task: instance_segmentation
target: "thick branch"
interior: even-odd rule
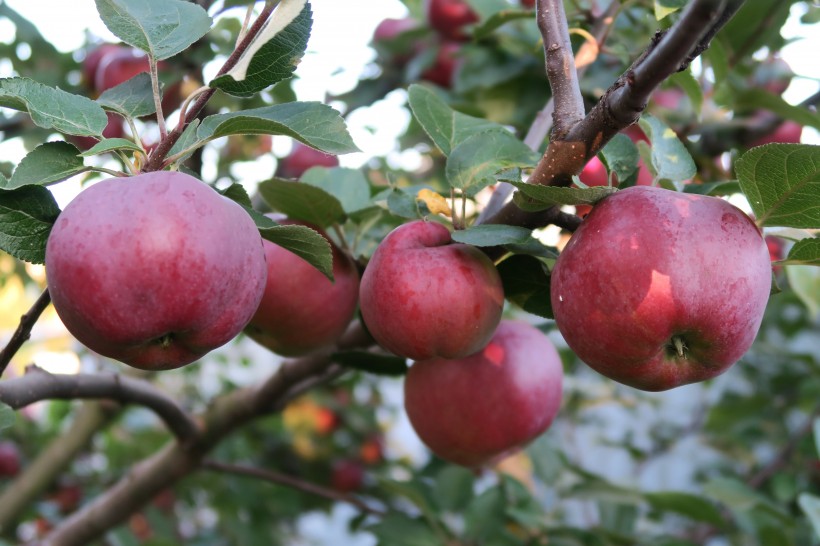
[[[276,484],[286,486],[310,494],[334,501],[344,502],[352,505],[357,508],[363,513],[382,516],[386,514],[384,510],[372,507],[354,495],[347,494],[296,478],[290,475],[263,469],[245,466],[222,463],[214,461],[206,461],[201,465],[205,469],[252,477]]]
[[[51,301],[49,292],[46,288],[38,298],[26,314],[21,317],[20,323],[7,344],[0,352],[0,378],[13,357],[20,348],[30,337],[32,328]]]
[[[180,441],[186,441],[197,435],[197,426],[194,420],[172,399],[146,381],[113,374],[82,374],[74,375],[52,374],[36,366],[28,366],[25,376],[0,382],[0,400],[16,410],[38,401],[49,399],[109,399],[124,403],[133,403],[147,407],[157,414]]]

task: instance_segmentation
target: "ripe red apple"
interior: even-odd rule
[[[331,345],[344,333],[356,310],[359,290],[359,275],[355,262],[331,242],[334,282],[330,280],[301,257],[269,241],[263,241],[267,263],[267,281],[262,299],[246,330],[250,337],[281,356],[294,356],[303,355]],[[327,235],[314,226],[309,226],[318,231],[327,239]],[[281,221],[282,224],[298,224],[293,221]]]
[[[421,73],[421,79],[434,83],[446,89],[452,88],[453,79],[458,63],[457,55],[461,48],[461,44],[454,42],[445,42],[440,45],[432,64]]]
[[[534,8],[536,3],[536,0],[521,0],[521,4],[523,7],[530,8]]]
[[[21,458],[19,450],[16,444],[10,441],[0,442],[0,478],[11,478],[16,476],[21,470]]]
[[[433,359],[415,362],[410,368],[405,380],[405,408],[414,429],[427,446],[441,458],[463,466],[476,467],[492,463],[520,449],[548,428],[557,414],[561,402],[563,370],[559,354],[549,339],[535,327],[520,321],[502,320],[490,341],[483,350],[464,358],[451,360]]]
[[[361,489],[364,481],[364,468],[360,462],[352,459],[342,459],[333,462],[331,470],[331,485],[335,490],[345,493],[350,493]]]
[[[777,127],[772,133],[760,137],[749,143],[749,147],[755,147],[773,143],[799,143],[801,138],[803,127],[797,122],[790,120],[786,120]]]
[[[768,250],[759,229],[748,216],[728,202],[717,198],[676,192],[654,187],[635,186],[620,191],[599,202],[570,240],[556,262],[551,276],[551,300],[556,322],[570,348],[582,360],[603,375],[641,390],[658,391],[711,378],[725,371],[745,353],[756,336],[770,292],[771,272]]]
[[[119,46],[115,49],[109,49],[100,59],[94,77],[94,88],[99,93],[116,86],[143,72],[149,72],[149,62],[146,54],[130,47]]]
[[[430,26],[446,39],[462,41],[469,39],[469,35],[465,33],[463,27],[470,24],[478,22],[479,18],[468,3],[463,0],[425,0],[425,10]]]
[[[90,89],[94,89],[97,70],[103,57],[110,53],[130,49],[120,45],[112,44],[108,43],[104,43],[87,52],[86,56],[82,63],[82,74],[84,84]]]
[[[338,158],[333,155],[327,154],[296,141],[294,141],[293,147],[289,155],[279,160],[276,172],[276,176],[283,178],[289,178],[298,179],[306,171],[313,166],[334,167],[339,165]]]
[[[375,29],[372,40],[374,44],[390,41],[407,31],[417,28],[419,24],[415,19],[409,18],[386,18],[379,23]]]
[[[56,311],[70,332],[90,349],[138,368],[153,370],[172,369],[193,362],[211,350],[228,342],[242,330],[257,308],[264,292],[267,271],[262,240],[254,223],[240,206],[219,194],[205,184],[188,174],[165,171],[105,180],[82,191],[60,214],[48,238],[45,259],[49,291]]]
[[[589,187],[600,186],[607,186],[609,182],[609,178],[607,170],[605,166],[595,155],[585,166],[579,176],[580,181]],[[590,205],[576,205],[576,213],[582,217],[586,216],[592,208]]]
[[[504,296],[500,277],[492,261],[475,247],[453,242],[446,226],[430,221],[418,220],[400,226],[387,235],[375,251],[363,275],[360,290],[360,306],[363,319],[374,338],[384,348],[406,358],[421,360],[437,357],[458,358],[474,353],[487,344],[500,320]]]

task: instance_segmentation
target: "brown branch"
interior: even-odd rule
[[[363,513],[384,516],[386,511],[369,505],[359,498],[353,495],[344,493],[299,479],[293,476],[274,471],[246,466],[223,463],[212,461],[204,461],[201,466],[204,469],[256,478],[276,484],[286,486],[310,494],[331,500],[350,504],[357,508]]]
[[[110,399],[124,404],[133,403],[149,408],[157,414],[180,441],[188,441],[197,434],[197,424],[175,401],[146,381],[115,374],[79,374],[75,375],[53,374],[33,365],[28,367],[25,376],[0,382],[0,400],[16,410],[38,401],[49,399]]]
[[[146,172],[161,170],[166,166],[164,161],[168,153],[181,136],[188,125],[196,119],[212,96],[216,92],[216,88],[211,88],[201,94],[193,104],[188,107],[184,121],[180,120],[176,127],[163,138],[152,153],[143,169]],[[267,22],[275,7],[275,2],[266,2],[265,6],[240,42],[217,73],[216,77],[223,75],[234,67],[242,55],[248,48]]]
[[[47,288],[38,298],[29,310],[21,318],[20,323],[7,344],[0,352],[0,376],[1,378],[11,360],[24,343],[30,338],[32,328],[51,301]]]

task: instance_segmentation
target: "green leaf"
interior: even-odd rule
[[[395,215],[404,218],[414,219],[421,218],[430,214],[429,210],[424,202],[416,198],[416,194],[407,192],[406,189],[393,188],[388,195],[387,200],[388,210]]]
[[[473,31],[473,36],[475,40],[481,40],[492,35],[495,30],[509,22],[523,19],[528,20],[533,19],[534,15],[532,10],[513,9],[506,9],[497,12],[479,24]]]
[[[813,425],[813,432],[815,444],[816,449],[819,457],[820,457],[820,416],[814,420]]]
[[[330,244],[327,239],[314,230],[306,226],[298,225],[277,225],[272,227],[261,228],[260,232],[263,238],[288,250],[307,261],[325,275],[329,279],[333,281],[332,254]]]
[[[27,154],[16,168],[11,178],[4,189],[13,189],[27,185],[47,185],[61,181],[90,169],[84,165],[82,158],[78,156],[78,148],[64,141],[55,141],[42,144]]]
[[[550,295],[550,276],[544,263],[538,258],[527,255],[518,254],[509,257],[499,263],[497,269],[501,277],[504,290],[505,298],[529,313],[545,318],[553,318]]]
[[[759,225],[804,228],[820,228],[820,146],[814,146],[794,144],[770,144],[752,149],[742,156],[736,163],[736,171],[742,190],[749,202]]]
[[[406,359],[392,355],[379,354],[365,351],[358,351],[352,350],[350,351],[338,352],[331,355],[331,360],[345,367],[359,370],[378,375],[393,376],[401,376],[406,374],[408,369]]]
[[[744,513],[756,509],[761,509],[767,514],[775,517],[783,523],[787,523],[791,521],[789,516],[784,509],[742,482],[731,478],[715,478],[703,485],[703,490],[707,495],[724,504],[734,511]]]
[[[685,70],[674,74],[667,80],[671,83],[682,89],[691,101],[694,112],[700,114],[703,101],[703,90],[699,82],[692,73],[691,66]]]
[[[680,182],[690,179],[695,176],[697,169],[693,159],[674,131],[654,116],[645,113],[639,121],[640,126],[652,143],[651,152],[651,162],[657,174],[658,179],[665,179],[674,182]]]
[[[610,172],[614,172],[620,182],[626,181],[631,175],[637,171],[637,166],[639,158],[638,150],[636,146],[629,137],[623,134],[618,134],[606,144],[600,153],[603,158],[604,163]]]
[[[246,209],[252,209],[252,201],[247,191],[242,184],[234,183],[223,190],[216,190],[222,195],[241,205]],[[277,224],[271,220],[271,224],[262,226],[263,227],[271,227]]]
[[[417,84],[412,84],[408,90],[409,104],[416,118],[424,130],[446,157],[456,146],[467,138],[477,133],[495,129],[504,130],[503,126],[483,119],[470,116],[456,111],[451,108],[430,88]]]
[[[327,168],[323,167],[311,167],[300,178],[301,182],[321,188],[338,199],[344,211],[349,214],[359,211],[371,206],[370,189],[367,179],[361,170],[342,167]]]
[[[504,169],[514,167],[527,167],[534,166],[540,158],[540,154],[532,150],[507,130],[493,130],[472,135],[458,144],[447,158],[446,167],[447,180],[452,187],[464,190],[472,186],[482,187],[495,182],[494,175]]]
[[[54,129],[62,133],[81,136],[101,136],[108,122],[108,117],[100,105],[85,97],[47,86],[26,78],[0,78],[0,106],[29,113],[33,121],[37,126],[47,129]]]
[[[715,84],[716,88],[722,85],[726,80],[730,71],[729,62],[730,57],[723,43],[720,39],[713,39],[709,48],[704,52],[703,56],[712,68],[714,74]]]
[[[198,139],[207,140],[235,134],[265,134],[290,136],[308,145],[326,153],[341,154],[359,151],[351,139],[343,119],[336,110],[319,102],[292,102],[236,112],[212,115],[204,119],[197,132]]]
[[[421,520],[412,518],[402,513],[390,512],[377,523],[366,528],[377,537],[379,546],[429,546],[441,543],[440,539],[432,529]]]
[[[167,59],[181,52],[203,36],[210,30],[212,21],[205,10],[195,3],[182,0],[95,0],[97,9],[103,22],[112,33],[126,43],[147,52],[157,60]]]
[[[15,423],[16,419],[16,414],[14,410],[8,405],[0,401],[0,430],[11,427]]]
[[[801,240],[794,244],[785,260],[776,262],[781,265],[809,265],[820,266],[820,238],[809,237]]]
[[[171,157],[188,149],[188,152],[175,161],[178,164],[186,160],[193,152],[196,148],[195,146],[198,142],[197,131],[200,123],[198,119],[195,119],[187,126],[180,137],[168,152],[167,157]],[[204,144],[204,142],[200,142],[200,146]]]
[[[654,0],[654,10],[655,18],[659,21],[681,9],[686,4],[686,0]]]
[[[492,487],[473,499],[465,511],[466,537],[476,539],[480,538],[493,544],[491,535],[496,535],[505,527],[506,521],[504,496],[500,487]]]
[[[804,126],[808,126],[820,130],[820,114],[810,111],[807,107],[791,105],[781,97],[763,89],[749,89],[733,93],[734,108],[738,110],[755,110],[764,109],[772,112],[783,118],[792,120]]]
[[[797,265],[785,268],[785,270],[789,285],[794,292],[807,308],[812,317],[817,317],[820,313],[820,269],[812,266],[801,266]]]
[[[150,115],[156,112],[151,79],[149,74],[142,72],[120,84],[106,90],[95,101],[105,108],[115,111],[127,117],[134,118]]]
[[[516,183],[511,182],[519,191],[514,194],[514,201],[516,205],[526,211],[540,211],[556,205],[569,205],[588,204],[593,205],[614,192],[618,189],[603,186],[584,188],[571,188],[539,185],[520,182]]]
[[[283,213],[290,218],[301,220],[319,227],[324,228],[331,224],[344,221],[345,213],[340,202],[336,198],[319,187],[308,184],[274,178],[259,184],[258,188],[261,195],[268,204],[275,210]]]
[[[50,191],[42,186],[27,185],[13,190],[0,190],[0,248],[16,258],[33,263],[44,264],[46,243],[52,227],[60,212],[59,208]]]
[[[817,538],[820,539],[820,497],[815,496],[808,493],[801,493],[798,498],[798,503],[803,511],[806,515],[811,523]]]
[[[142,148],[130,140],[122,138],[114,138],[110,139],[105,139],[99,142],[86,151],[79,154],[80,157],[88,157],[119,150],[125,150],[137,152],[143,152]]]
[[[434,508],[429,488],[427,485],[417,480],[405,481],[399,481],[382,478],[379,478],[378,483],[381,490],[391,495],[405,498],[417,508],[425,518],[428,524],[438,526],[439,524],[438,516]],[[438,542],[432,542],[428,544],[433,544]]]
[[[279,4],[266,24],[233,68],[225,74],[212,80],[208,85],[235,96],[247,97],[291,76],[302,57],[306,48],[310,35],[312,20],[311,5],[304,0],[283,0]]]
[[[686,193],[690,193],[703,195],[720,196],[726,196],[735,194],[741,192],[740,186],[737,181],[722,181],[718,182],[697,184],[685,184],[683,191]]]
[[[673,512],[687,517],[694,520],[708,523],[720,527],[724,526],[724,521],[717,507],[706,499],[700,496],[688,493],[676,492],[660,492],[654,493],[650,492],[645,494],[646,499],[653,508],[660,511]]]
[[[511,244],[526,244],[531,237],[532,230],[518,226],[513,226],[497,224],[484,224],[466,228],[462,230],[455,230],[452,235],[452,239],[457,242],[482,247],[486,247],[499,246]]]
[[[441,510],[453,512],[460,512],[468,505],[473,496],[473,491],[475,480],[475,476],[474,472],[468,469],[454,465],[447,465],[437,474],[433,486],[433,495],[438,506]]]

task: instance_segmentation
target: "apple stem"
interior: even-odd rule
[[[686,346],[682,338],[678,336],[673,336],[672,341],[676,351],[679,358],[686,358]]]

